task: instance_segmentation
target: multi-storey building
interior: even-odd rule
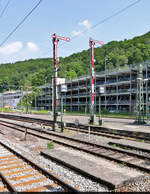
[[[101,101],[100,105],[102,110],[115,111],[126,111],[133,112],[135,107],[137,87],[137,66],[133,65],[125,66],[121,68],[112,70],[106,70],[102,72],[96,73],[95,74],[95,111],[99,111],[99,87],[102,86],[105,88],[105,92],[101,96]],[[83,76],[78,78],[65,80],[65,84],[67,85],[67,92],[63,96],[64,102],[64,106],[67,110],[72,111],[82,111],[89,112],[90,104],[90,76]],[[41,86],[42,93],[38,98],[38,107],[43,107],[43,109],[52,110],[52,93],[53,95],[52,88],[52,84],[47,85]],[[150,71],[147,64],[143,64],[143,77],[144,87],[143,91],[144,95],[144,104],[149,104],[148,99],[150,84]],[[58,84],[58,92],[59,104],[58,109],[60,105],[61,92],[60,87],[62,83]],[[144,81],[145,78],[145,83]]]
[[[17,105],[21,99],[24,95],[24,92],[20,90],[11,90],[0,94],[0,108],[3,108],[7,106],[8,107],[13,108],[17,108]]]
[[[37,97],[36,98],[36,108],[46,110],[52,110],[53,108],[52,103],[53,105],[53,94],[52,90],[53,90],[52,84],[46,84],[42,86],[37,87],[41,90],[41,91]],[[57,85],[58,85],[57,89],[58,93],[58,98],[60,102],[61,95],[61,91],[60,93],[61,88],[61,84],[65,84],[65,78],[57,78]]]

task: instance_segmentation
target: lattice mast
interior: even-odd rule
[[[145,123],[144,122],[144,102],[143,87],[143,81],[144,83],[143,76],[143,68],[141,64],[138,66],[137,77],[137,84],[136,99],[136,109],[135,107],[136,115],[136,120],[135,122],[139,124]]]

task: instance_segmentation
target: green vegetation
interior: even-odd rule
[[[48,110],[32,110],[32,112],[31,110],[32,114],[48,114]]]
[[[50,149],[54,149],[54,142],[53,141],[49,141],[48,143],[47,141],[47,148]]]
[[[115,134],[118,132],[114,129],[112,129],[111,132]]]
[[[103,112],[102,115],[104,117],[110,117],[111,119],[111,117],[115,118],[113,117],[118,118],[124,118],[129,119],[133,119],[136,117],[132,114],[134,113],[126,112],[113,112],[115,113],[107,112]]]
[[[30,111],[28,111],[32,105],[32,107],[35,107],[36,100],[35,99],[40,93],[41,92],[40,89],[36,88],[38,87],[32,86],[25,86],[24,89],[25,91],[27,88],[28,87],[28,92],[26,92],[26,94],[23,98],[23,100],[22,98],[18,104],[17,103],[18,109],[22,109],[22,107],[25,107],[26,111],[26,113]],[[31,91],[33,92],[30,92]]]
[[[4,108],[5,109],[0,108],[0,112],[15,112],[15,110]]]
[[[121,148],[117,145],[115,144],[111,145],[115,148]]]
[[[127,165],[125,164],[127,163],[123,162],[121,163],[120,163],[122,167],[125,167]]]
[[[116,112],[112,113],[107,111],[108,112],[105,111],[101,113],[102,117],[108,117],[112,118],[110,117],[117,118],[121,118],[132,119],[130,118],[134,119],[135,118],[133,114],[134,113],[126,112],[120,112],[114,113]],[[73,115],[86,116],[90,116],[90,113],[85,114],[85,112],[78,111],[80,112],[76,111],[72,111],[74,112],[68,111],[67,110],[65,114],[68,115]],[[99,113],[96,113],[96,116],[99,116]]]
[[[100,48],[95,48],[95,60],[96,58],[95,67],[95,71],[99,72],[100,71],[104,70],[105,62],[107,69],[111,69],[118,68],[118,72],[120,67],[124,67],[125,65],[134,64],[148,60],[150,60],[150,31],[144,35],[134,38],[130,40],[118,41],[112,41]],[[9,89],[17,89],[21,86],[37,86],[42,85],[46,83],[50,83],[52,78],[53,70],[53,62],[52,58],[41,58],[39,59],[32,59],[18,62],[14,63],[2,64],[0,66],[0,92],[5,91]],[[58,65],[59,65],[60,70],[58,73],[59,77],[71,78],[75,78],[89,73],[89,63],[90,49],[80,52],[76,53],[64,58],[60,57],[60,61]]]

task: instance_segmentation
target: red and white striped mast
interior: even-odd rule
[[[53,44],[53,53],[54,69],[53,85],[53,104],[54,102],[53,107],[53,130],[55,131],[57,119],[57,113],[58,99],[57,84],[58,86],[57,75],[58,68],[57,53],[57,48],[59,40],[63,40],[69,42],[70,40],[70,38],[66,37],[56,36],[55,32],[54,34],[51,35]]]
[[[90,107],[91,105],[90,110],[90,124],[94,124],[95,122],[94,107],[94,90],[95,86],[94,81],[94,47],[96,43],[101,44],[99,45],[104,45],[104,42],[102,41],[93,40],[92,38],[89,39],[90,51],[90,83],[91,87],[90,92]]]

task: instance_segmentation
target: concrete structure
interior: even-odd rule
[[[95,111],[98,112],[99,110],[99,87],[102,86],[105,88],[104,94],[101,94],[101,109],[110,111],[114,112],[119,111],[126,111],[133,112],[135,107],[136,99],[137,75],[137,65],[131,65],[129,66],[125,66],[121,68],[112,70],[106,70],[102,72],[95,73],[95,97],[94,95],[95,103]],[[70,111],[76,111],[89,112],[90,104],[90,75],[79,77],[75,79],[65,80],[65,84],[67,85],[67,91],[64,95],[64,108]],[[43,109],[52,110],[52,85],[48,83],[47,85],[41,86],[42,92],[38,99],[38,107],[43,107]],[[149,96],[150,81],[148,81],[144,85],[143,92],[144,90],[144,104],[146,107],[146,100],[147,98],[147,103],[150,107],[148,100],[150,100],[148,94]],[[150,78],[150,71],[147,63],[142,64],[143,68],[143,79],[147,78],[149,80]],[[61,94],[60,87],[61,83],[59,83],[58,88],[58,101],[59,103],[58,107],[60,110],[60,100]]]
[[[17,105],[23,96],[25,94],[20,90],[15,90],[17,91],[11,90],[0,94],[0,108],[4,108],[6,106],[10,106],[12,108],[17,108]]]
[[[52,79],[52,84],[46,84],[42,86],[38,87],[41,91],[39,95],[36,99],[37,103],[36,102],[37,109],[46,110],[53,110],[53,91],[52,93],[53,89],[53,81]],[[64,84],[65,82],[65,78],[57,78],[57,83],[58,101],[59,99],[58,103],[58,107],[60,103],[60,101],[59,103],[61,96],[61,84]]]

